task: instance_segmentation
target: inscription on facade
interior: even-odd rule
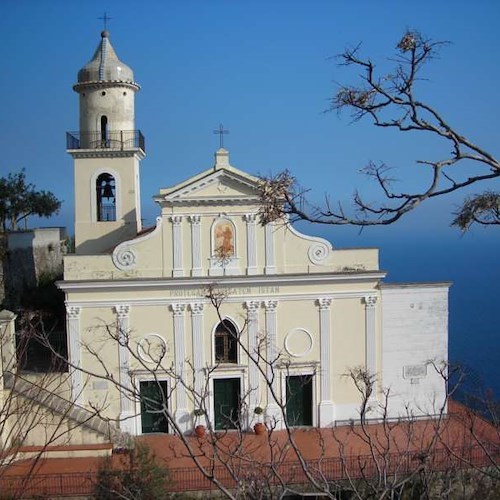
[[[215,292],[224,294],[228,296],[236,295],[240,296],[261,294],[266,295],[276,294],[280,293],[280,286],[268,287],[219,287],[215,288]],[[170,297],[204,297],[209,294],[209,290],[206,288],[197,288],[193,289],[188,289],[170,290]]]

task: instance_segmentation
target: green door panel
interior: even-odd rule
[[[288,376],[286,379],[286,414],[288,424],[292,426],[312,426],[312,394],[313,392],[312,375],[301,375],[299,376]]]
[[[215,425],[215,430],[230,429],[235,429],[239,427],[240,402],[241,386],[239,378],[229,378],[227,379],[214,379],[214,403]]]
[[[153,433],[168,433],[168,422],[164,412],[164,408],[167,403],[167,381],[144,381],[140,383],[141,410],[142,434]]]

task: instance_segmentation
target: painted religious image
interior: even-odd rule
[[[234,256],[234,227],[230,221],[223,220],[218,222],[215,226],[214,231],[214,242],[215,254],[219,257],[229,258]]]

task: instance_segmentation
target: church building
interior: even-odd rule
[[[146,154],[145,139],[134,123],[134,98],[140,87],[131,68],[120,60],[112,46],[108,32],[104,31],[93,58],[80,70],[74,88],[79,97],[80,131],[67,133],[67,149],[74,161],[76,253],[64,257],[64,279],[57,284],[65,294],[70,372],[70,399],[79,408],[96,409],[122,432],[137,435],[154,432],[190,433],[199,422],[217,429],[251,429],[257,420],[280,429],[285,425],[329,427],[360,418],[361,395],[349,374],[357,370],[371,375],[374,384],[366,417],[376,419],[388,398],[388,417],[436,414],[445,399],[445,382],[436,368],[447,360],[448,283],[385,284],[386,272],[379,268],[379,254],[376,248],[340,249],[321,238],[302,234],[285,221],[263,225],[259,221],[259,179],[231,165],[229,151],[220,147],[199,174],[178,184],[159,188],[154,199],[161,210],[154,228],[141,228],[140,163]],[[168,184],[168,176],[157,181]]]

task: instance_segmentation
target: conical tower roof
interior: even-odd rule
[[[78,82],[75,86],[75,91],[77,87],[90,83],[103,82],[117,82],[130,84],[138,88],[140,87],[134,81],[134,75],[132,69],[121,61],[119,59],[111,44],[108,31],[101,32],[101,40],[92,58],[78,73]]]

